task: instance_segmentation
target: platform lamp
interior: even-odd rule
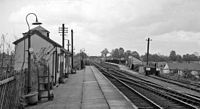
[[[28,22],[28,19],[27,19],[29,15],[34,15],[36,17],[36,21],[33,23],[31,24],[34,25],[40,25],[43,23],[39,22],[38,23],[38,19],[36,14],[34,13],[28,13],[26,16],[26,22],[28,26],[28,33],[27,31],[28,39],[28,85],[27,89],[28,87],[27,92],[30,93],[31,91],[31,79],[30,81],[31,77],[31,52],[33,52],[33,49],[31,47],[31,43],[30,30],[30,26]]]

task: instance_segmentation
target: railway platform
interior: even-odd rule
[[[139,74],[139,73],[129,69],[127,66],[113,63],[109,62],[106,62],[106,63],[114,65],[119,67],[120,70],[126,71],[132,74]]]
[[[91,66],[85,66],[87,67],[83,70],[79,70],[76,74],[72,75],[71,74],[65,84],[62,84],[58,87],[54,89],[54,99],[55,100],[36,104],[38,105],[26,107],[26,109],[132,109],[136,108],[120,91],[108,80],[104,76],[104,75],[99,72],[95,67]]]

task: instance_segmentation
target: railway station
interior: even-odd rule
[[[200,109],[200,20],[200,0],[11,0],[0,0],[0,14],[1,12],[0,22],[0,109]]]
[[[54,91],[54,99],[51,101],[45,100],[40,102],[36,105],[32,105],[25,107],[28,109],[90,109],[144,109],[163,109],[167,108],[180,109],[198,109],[199,107],[200,89],[197,85],[189,86],[183,83],[173,80],[169,80],[153,75],[147,76],[138,72],[131,70],[126,66],[118,64],[107,62],[100,63],[96,62],[91,62],[90,65],[85,66],[82,70],[77,70],[76,74],[69,75],[68,79],[65,84],[60,84]]]
[[[53,101],[41,103],[37,105],[33,106],[27,107],[27,109],[80,109],[112,109],[136,109],[136,106],[122,93],[103,75],[98,71],[98,69],[93,66],[86,66],[86,68],[77,72],[77,74],[70,76],[68,80],[67,80],[65,84],[62,84],[55,89],[54,94],[55,97]]]

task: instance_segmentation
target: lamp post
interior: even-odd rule
[[[31,91],[31,79],[30,81],[31,77],[30,73],[31,75],[31,43],[30,30],[30,26],[28,22],[28,16],[30,15],[34,15],[36,17],[36,21],[33,23],[31,24],[34,25],[40,25],[43,23],[38,22],[38,19],[36,14],[34,13],[28,13],[26,16],[26,22],[28,26],[28,34],[27,32],[28,38],[28,85],[27,89],[28,87],[27,92],[30,93]]]
[[[83,64],[84,64],[83,60],[84,62],[84,54],[83,54],[85,50],[84,48],[80,50],[80,65],[82,70],[84,66]]]

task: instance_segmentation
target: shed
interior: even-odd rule
[[[163,73],[167,73],[174,72],[180,73],[184,71],[184,70],[195,71],[200,71],[200,64],[196,63],[166,63],[166,64],[163,69]]]

